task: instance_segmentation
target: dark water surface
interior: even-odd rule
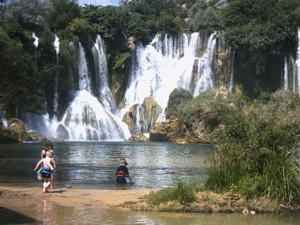
[[[130,173],[133,178],[135,183],[134,187],[161,187],[173,185],[179,180],[199,181],[205,179],[207,162],[208,155],[212,152],[212,146],[208,145],[178,145],[163,143],[57,143],[55,146],[55,155],[57,161],[56,182],[62,185],[69,185],[104,188],[115,186],[115,180],[114,176],[115,170],[119,164],[119,159],[123,157],[128,159]],[[33,168],[36,162],[40,159],[41,144],[23,144],[21,145],[0,145],[0,183],[13,184],[31,185],[36,183]]]

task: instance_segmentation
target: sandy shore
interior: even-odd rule
[[[4,204],[10,201],[22,200],[26,201],[30,200],[32,201],[40,199],[45,199],[62,206],[87,205],[97,205],[109,207],[117,207],[126,203],[139,201],[144,195],[148,194],[153,190],[149,189],[138,189],[116,190],[104,190],[77,188],[70,188],[56,189],[51,193],[43,194],[41,188],[35,187],[16,187],[0,186],[0,203]]]
[[[78,188],[71,188],[55,189],[52,193],[43,194],[41,188],[35,187],[11,187],[0,185],[0,207],[8,207],[12,202],[12,204],[20,202],[39,202],[42,200],[46,200],[56,205],[69,207],[78,206],[86,206],[106,208],[120,208],[124,210],[145,211],[174,212],[216,213],[241,213],[245,210],[251,210],[255,213],[270,213],[284,211],[300,211],[300,207],[285,206],[275,201],[266,198],[248,199],[248,200],[238,194],[228,193],[219,194],[211,192],[198,192],[196,195],[196,201],[188,205],[182,205],[177,202],[171,201],[155,206],[151,205],[148,201],[145,201],[145,195],[146,195],[153,191],[157,191],[157,189],[127,189],[121,190],[117,189],[113,190],[105,190]]]

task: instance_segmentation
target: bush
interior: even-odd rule
[[[282,201],[292,203],[300,200],[300,191],[298,151],[297,146],[299,141],[300,129],[300,98],[291,93],[284,92],[280,91],[272,95],[268,101],[266,99],[253,101],[246,100],[243,96],[232,98],[231,104],[221,104],[216,101],[212,106],[221,119],[222,125],[215,129],[212,135],[216,145],[216,151],[212,160],[212,164],[209,173],[209,177],[206,186],[216,191],[225,191],[232,190],[237,191],[249,197],[265,196]]]
[[[157,205],[171,201],[176,201],[183,205],[186,205],[195,201],[196,200],[195,191],[195,186],[191,184],[187,184],[180,182],[178,182],[176,186],[177,187],[173,187],[160,190],[161,191],[151,193],[148,197],[148,202],[152,205]]]

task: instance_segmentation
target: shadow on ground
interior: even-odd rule
[[[26,216],[17,212],[6,208],[0,207],[0,225],[17,224],[36,224],[39,222],[34,219]]]

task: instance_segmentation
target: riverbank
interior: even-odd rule
[[[283,205],[265,198],[247,200],[239,195],[231,193],[219,194],[211,192],[200,192],[196,194],[196,201],[188,205],[182,205],[177,202],[173,201],[168,202],[154,206],[147,201],[147,197],[152,192],[157,190],[151,189],[135,189],[113,190],[81,189],[83,188],[69,188],[55,189],[53,193],[43,194],[40,187],[16,187],[0,186],[0,206],[7,206],[8,202],[11,204],[22,201],[31,202],[37,202],[41,200],[47,200],[57,205],[66,207],[77,206],[84,206],[101,207],[116,208],[126,210],[138,211],[169,212],[213,213],[237,213],[250,214],[254,215],[258,213],[277,213],[286,211],[291,212],[299,212],[300,207],[293,207]]]
[[[61,206],[88,205],[97,205],[109,207],[119,207],[129,202],[137,202],[146,195],[152,191],[149,189],[142,189],[120,190],[103,190],[79,188],[60,188],[54,189],[54,191],[46,194],[42,193],[42,189],[38,187],[20,187],[0,186],[0,204],[10,201],[17,201],[21,200],[28,201],[36,201],[40,199],[49,201]]]

